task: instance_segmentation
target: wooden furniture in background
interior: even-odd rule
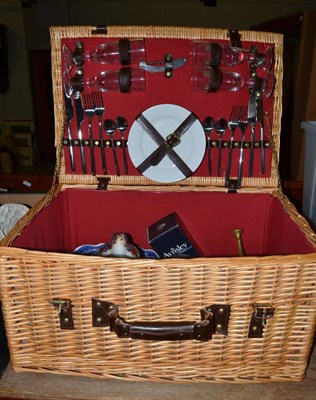
[[[17,174],[11,173],[6,174],[1,174],[0,179],[0,188],[6,192],[21,192],[25,193],[40,192],[45,193],[51,188],[53,179],[53,175],[39,174],[23,174],[19,173]],[[28,183],[32,184],[29,187]],[[22,183],[26,181],[26,184]]]

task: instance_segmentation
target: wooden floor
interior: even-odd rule
[[[48,400],[114,400],[172,400],[207,400],[217,400],[221,399],[230,400],[316,400],[316,349],[312,355],[306,378],[303,382],[243,384],[188,384],[135,382],[116,380],[105,380],[48,374],[36,373],[13,373],[9,366],[0,382],[0,399]]]

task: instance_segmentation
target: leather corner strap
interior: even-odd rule
[[[217,333],[225,335],[227,334],[230,311],[230,305],[213,305],[200,310],[201,316],[201,321],[167,321],[163,322],[159,321],[150,322],[144,321],[139,321],[129,322],[120,317],[119,312],[119,307],[113,303],[97,299],[92,299],[92,318],[94,327],[109,327],[111,332],[113,332],[120,338],[126,338],[148,340],[159,341],[170,340],[168,341],[189,340],[193,340],[206,341],[211,340],[213,334]]]
[[[266,303],[254,303],[253,306],[254,310],[252,314],[251,320],[248,333],[248,338],[262,338],[263,336],[263,330],[266,324],[267,320],[267,319],[272,318],[274,314],[274,310],[270,304]]]
[[[71,300],[67,299],[54,298],[48,302],[52,304],[57,308],[60,324],[60,329],[70,329],[70,330],[74,329],[74,325],[72,309],[72,305]]]

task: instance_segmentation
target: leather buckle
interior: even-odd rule
[[[177,134],[174,132],[170,134],[169,134],[166,139],[165,141],[168,147],[171,148],[172,148],[178,145],[181,141]]]

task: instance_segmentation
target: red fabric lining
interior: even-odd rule
[[[195,113],[202,122],[207,115],[212,116],[215,120],[223,117],[228,120],[233,105],[248,105],[249,93],[247,87],[237,92],[197,93],[192,92],[190,82],[192,66],[192,61],[190,55],[190,40],[185,39],[151,38],[145,38],[147,61],[156,61],[163,60],[165,54],[171,53],[174,59],[186,57],[187,61],[186,65],[174,71],[172,78],[165,78],[163,73],[146,73],[146,93],[109,93],[103,92],[103,98],[105,109],[104,118],[115,119],[119,115],[123,115],[127,118],[129,125],[126,135],[127,139],[129,130],[136,117],[142,112],[150,107],[160,104],[175,104],[183,107]],[[116,38],[78,38],[62,40],[62,45],[67,44],[71,49],[75,49],[75,43],[79,40],[83,41],[86,50],[92,50],[100,44]],[[103,71],[120,68],[120,65],[106,65],[95,62],[87,61],[84,64],[84,73],[86,77],[92,77]],[[266,174],[261,174],[259,149],[255,151],[254,177],[269,177],[271,170],[271,149],[266,149],[266,160],[267,170]],[[249,67],[248,62],[234,67],[221,68],[231,71],[238,72],[247,77],[249,76]],[[233,154],[231,176],[238,176],[238,167],[239,151],[235,150]],[[193,176],[208,176],[207,157],[205,157],[200,166]],[[106,152],[109,175],[115,175],[115,169],[111,150],[109,148]],[[269,110],[273,121],[273,95],[268,99],[263,98],[264,111]],[[101,154],[99,149],[95,149],[95,155],[97,174],[102,174]],[[225,175],[228,155],[228,151],[224,148],[222,152],[222,176]],[[270,44],[243,42],[244,48],[249,49],[251,45],[256,45],[261,52]],[[75,147],[76,173],[81,173],[80,156],[79,148]],[[65,163],[66,173],[71,173],[69,151],[65,146]],[[217,162],[218,152],[214,148],[212,152],[213,164],[213,176],[217,173]],[[244,175],[248,173],[249,152],[246,148],[244,155]],[[97,118],[93,118],[92,122],[94,137],[98,139],[98,131]],[[139,173],[128,158],[129,170],[129,175],[139,175]],[[82,125],[83,138],[88,140],[87,121],[84,121]],[[119,164],[123,167],[123,157],[121,149],[117,149]],[[229,128],[223,137],[224,141],[230,139],[230,131]],[[85,154],[86,160],[90,160],[89,148],[85,147]],[[241,134],[238,128],[235,134],[235,140],[240,140]],[[246,132],[245,141],[250,141],[250,127]],[[214,131],[211,135],[213,141],[218,139],[218,134]],[[259,137],[259,127],[257,123],[256,132],[256,141]],[[88,174],[91,173],[90,162],[87,162]],[[116,132],[113,139],[120,139],[120,134]],[[94,90],[86,87],[84,93]],[[265,128],[265,138],[268,139],[268,132]],[[76,131],[76,124],[73,120],[74,133]],[[260,68],[257,73],[261,73]]]
[[[87,243],[95,244],[109,241],[113,233],[121,231],[131,234],[134,242],[146,248],[150,248],[147,238],[147,227],[159,219],[174,211],[178,214],[200,248],[203,256],[237,256],[237,245],[232,230],[238,228],[244,229],[243,240],[247,255],[266,255],[308,253],[315,251],[299,227],[284,211],[279,201],[269,194],[234,194],[207,192],[177,192],[97,191],[77,189],[66,189],[50,205],[43,209],[15,240],[13,246],[46,251],[69,252],[78,246]]]

